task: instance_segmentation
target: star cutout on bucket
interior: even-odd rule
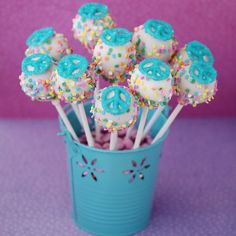
[[[135,179],[137,175],[142,181],[144,178],[144,173],[143,175],[144,170],[149,168],[150,166],[150,164],[146,164],[145,166],[145,162],[147,158],[145,158],[147,157],[143,158],[140,164],[138,165],[136,161],[132,160],[131,162],[133,167],[133,169],[125,170],[121,172],[124,174],[131,174],[131,176],[129,180],[129,183],[132,183]]]
[[[87,159],[83,154],[82,157],[83,162],[79,162],[79,160],[77,163],[80,168],[84,168],[85,170],[83,172],[81,176],[84,177],[85,177],[89,174],[90,174],[93,180],[96,181],[98,180],[95,174],[96,173],[103,173],[104,171],[104,170],[100,168],[96,168],[95,165],[97,161],[97,159],[93,159],[90,163]]]

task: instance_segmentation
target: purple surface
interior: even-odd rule
[[[156,192],[153,215],[150,226],[139,235],[147,236],[151,235],[160,236],[217,236],[236,236],[236,158],[236,147],[235,143],[236,137],[236,119],[182,119],[176,121],[165,144]],[[70,206],[69,187],[66,169],[65,147],[61,137],[56,137],[55,134],[58,130],[58,125],[56,121],[29,120],[21,121],[2,121],[0,123],[0,148],[1,152],[0,165],[0,236],[67,236],[89,235],[75,227],[70,216]]]
[[[200,116],[207,115],[236,116],[236,109],[235,105],[236,95],[235,91],[236,81],[234,78],[236,73],[235,61],[236,49],[235,45],[236,31],[236,0],[167,0],[124,0],[126,1],[116,0],[108,1],[102,0],[101,2],[108,4],[112,14],[120,27],[127,27],[130,31],[136,26],[141,24],[149,18],[157,18],[165,20],[172,24],[181,47],[186,43],[191,40],[197,39],[208,45],[212,50],[215,57],[215,66],[219,73],[219,91],[214,102],[209,105],[202,105],[195,109],[187,107],[180,115],[189,115]],[[0,23],[1,27],[0,42],[0,77],[1,81],[0,92],[0,117],[56,117],[56,114],[49,104],[33,104],[20,90],[18,83],[18,78],[20,71],[20,66],[24,53],[26,47],[25,40],[35,29],[50,25],[52,25],[58,32],[65,33],[76,52],[88,56],[84,47],[73,39],[71,31],[72,23],[72,19],[75,15],[80,5],[88,1],[82,0],[72,1],[42,0],[38,1],[34,0],[9,0],[7,1],[0,1]]]

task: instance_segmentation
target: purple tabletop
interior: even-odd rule
[[[181,119],[175,122],[167,139],[164,146],[159,175],[156,187],[156,194],[151,222],[147,229],[137,235],[174,236],[199,236],[209,235],[232,236],[236,234],[236,119]],[[0,193],[0,236],[82,236],[89,235],[75,226],[70,215],[70,205],[69,186],[67,173],[65,147],[61,137],[57,137],[56,133],[59,129],[56,120],[0,120]]]

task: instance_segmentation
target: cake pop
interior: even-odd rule
[[[52,59],[48,56],[44,54],[37,53],[25,58],[22,62],[22,72],[19,78],[20,78],[20,84],[22,89],[26,95],[31,97],[33,101],[34,100],[41,100],[48,101],[52,100],[56,98],[56,96],[51,85],[51,83],[50,78],[54,68],[54,64],[52,63]]]
[[[87,118],[84,109],[83,102],[87,100],[91,96],[93,95],[93,91],[95,86],[95,81],[92,76],[88,67],[88,62],[86,58],[81,56],[77,54],[72,54],[66,56],[59,61],[57,68],[54,72],[52,78],[54,87],[54,91],[61,100],[72,104],[73,109],[77,112],[77,116],[81,118],[82,122],[89,146],[93,146],[93,139],[88,124]],[[76,106],[78,101],[78,107]]]
[[[22,62],[22,72],[19,78],[20,80],[20,85],[25,94],[30,97],[34,100],[43,101],[50,101],[55,107],[63,121],[65,125],[74,139],[78,141],[77,136],[66,115],[59,102],[55,94],[50,80],[54,67],[51,57],[44,54],[37,53],[25,58]]]
[[[136,66],[131,75],[129,82],[129,86],[131,91],[139,101],[139,105],[143,106],[143,110],[138,130],[137,135],[134,146],[134,148],[138,148],[140,144],[143,132],[144,127],[149,109],[153,109],[158,107],[167,105],[173,93],[172,84],[173,86],[173,81],[168,64],[167,64],[159,59],[155,58],[148,58],[143,60],[140,64],[136,65]]]
[[[148,57],[153,57],[158,58],[165,61],[169,61],[176,50],[178,44],[174,36],[174,31],[171,25],[166,22],[160,20],[156,20],[150,19],[144,23],[144,25],[139,26],[135,28],[132,41],[136,47],[137,57],[138,61]]]
[[[72,30],[74,34],[74,38],[79,40],[89,51],[92,54],[95,47],[95,46],[103,31],[103,30],[115,27],[115,23],[114,23],[106,5],[99,3],[95,3],[91,2],[83,5],[79,8],[78,13],[73,20],[73,26]]]
[[[174,110],[156,136],[153,141],[153,143],[160,139],[165,133],[183,107],[190,104],[195,107],[197,104],[206,103],[210,102],[214,97],[217,90],[217,81],[216,79],[217,73],[213,67],[207,64],[200,62],[195,62],[179,70],[176,75],[176,89],[178,97],[178,104]]]
[[[51,27],[46,27],[48,28],[43,28],[35,31],[30,35],[26,42],[28,48],[25,53],[26,57],[27,56],[37,53],[41,53],[49,55],[53,59],[55,63],[56,62],[62,58],[64,56],[71,53],[72,51],[68,44],[68,41],[64,35],[56,33],[54,29]]]
[[[109,86],[99,91],[95,97],[95,101],[94,105],[91,110],[96,122],[105,129],[111,132],[111,136],[110,149],[112,150],[116,148],[117,131],[124,129],[126,129],[134,124],[137,118],[138,111],[138,107],[135,99],[133,95],[129,92],[127,88],[119,86]]]
[[[173,72],[172,74],[174,75],[175,74],[182,68],[194,62],[201,62],[206,64],[213,65],[214,59],[212,54],[209,48],[200,42],[198,41],[192,41],[187,44],[186,44],[184,48],[180,49],[180,50],[173,58],[171,64]]]
[[[108,29],[103,32],[100,39],[95,47],[93,57],[93,61],[97,69],[97,73],[101,75],[104,79],[109,81],[113,83],[117,81],[124,81],[128,77],[128,73],[132,68],[135,61],[135,48],[131,41],[132,33],[125,29],[121,28],[116,28],[112,29]]]

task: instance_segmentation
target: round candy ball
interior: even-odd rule
[[[52,57],[55,62],[59,60],[64,56],[71,53],[71,49],[68,44],[68,40],[66,38],[63,34],[57,34],[53,28],[51,27],[46,27],[48,28],[43,28],[35,31],[30,35],[26,42],[28,48],[25,53],[26,57],[27,56],[37,53],[41,53],[46,54]]]
[[[41,100],[45,101],[50,100],[55,98],[55,94],[52,87],[50,78],[53,72],[54,66],[51,57],[48,56],[44,54],[34,54],[30,56],[23,59],[22,64],[22,72],[19,78],[20,80],[20,85],[22,89],[27,96],[29,96],[34,100]]]
[[[105,129],[111,131],[117,131],[128,128],[134,124],[137,118],[138,112],[138,107],[135,99],[133,95],[129,92],[127,88],[118,86],[111,86],[103,89],[104,90],[99,90],[98,94],[95,95],[95,102],[91,109],[96,122]]]
[[[99,40],[94,50],[93,61],[96,67],[96,72],[101,75],[104,79],[109,81],[113,83],[117,81],[124,81],[128,77],[128,73],[132,68],[135,61],[135,48],[131,41],[132,33],[125,29],[121,28],[110,29],[106,30],[102,33],[101,40]]]
[[[205,45],[198,41],[192,41],[187,44],[186,44],[184,48],[180,49],[180,50],[173,58],[171,64],[173,72],[172,74],[176,74],[180,69],[194,62],[199,62],[204,63],[209,65],[213,65],[214,61],[213,55],[212,54],[209,48]]]
[[[95,46],[103,31],[103,30],[115,27],[115,23],[113,21],[111,16],[108,12],[108,9],[106,5],[100,3],[96,3],[90,2],[92,3],[87,3],[81,6],[79,9],[77,14],[73,20],[73,26],[72,30],[74,34],[74,38],[80,41],[89,51],[91,54],[93,51]]]
[[[140,106],[146,106],[150,109],[156,108],[160,105],[164,106],[167,105],[172,96],[173,92],[173,79],[171,75],[169,65],[159,59],[155,58],[147,58],[140,62],[140,64],[136,65],[134,70],[132,72],[131,77],[129,81],[129,86],[131,91],[135,96],[138,100]]]
[[[176,77],[176,87],[178,98],[178,102],[183,105],[187,105],[190,104],[194,106],[201,103],[207,103],[212,100],[217,90],[217,81],[216,79],[217,73],[213,67],[209,65],[204,63],[195,62],[183,68],[177,72]]]
[[[150,19],[144,23],[144,25],[139,26],[135,28],[132,41],[136,47],[137,55],[137,59],[141,60],[148,57],[153,57],[158,58],[167,62],[171,59],[172,55],[176,52],[177,46],[177,42],[174,36],[174,31],[171,25],[166,22],[160,20],[156,20]]]
[[[68,102],[72,102],[76,101],[81,102],[88,99],[89,97],[93,95],[93,90],[95,86],[95,82],[89,70],[88,66],[88,62],[86,58],[82,56],[76,54],[72,54],[62,58],[59,62],[57,68],[55,69],[52,77],[54,89],[55,92],[61,100]]]

